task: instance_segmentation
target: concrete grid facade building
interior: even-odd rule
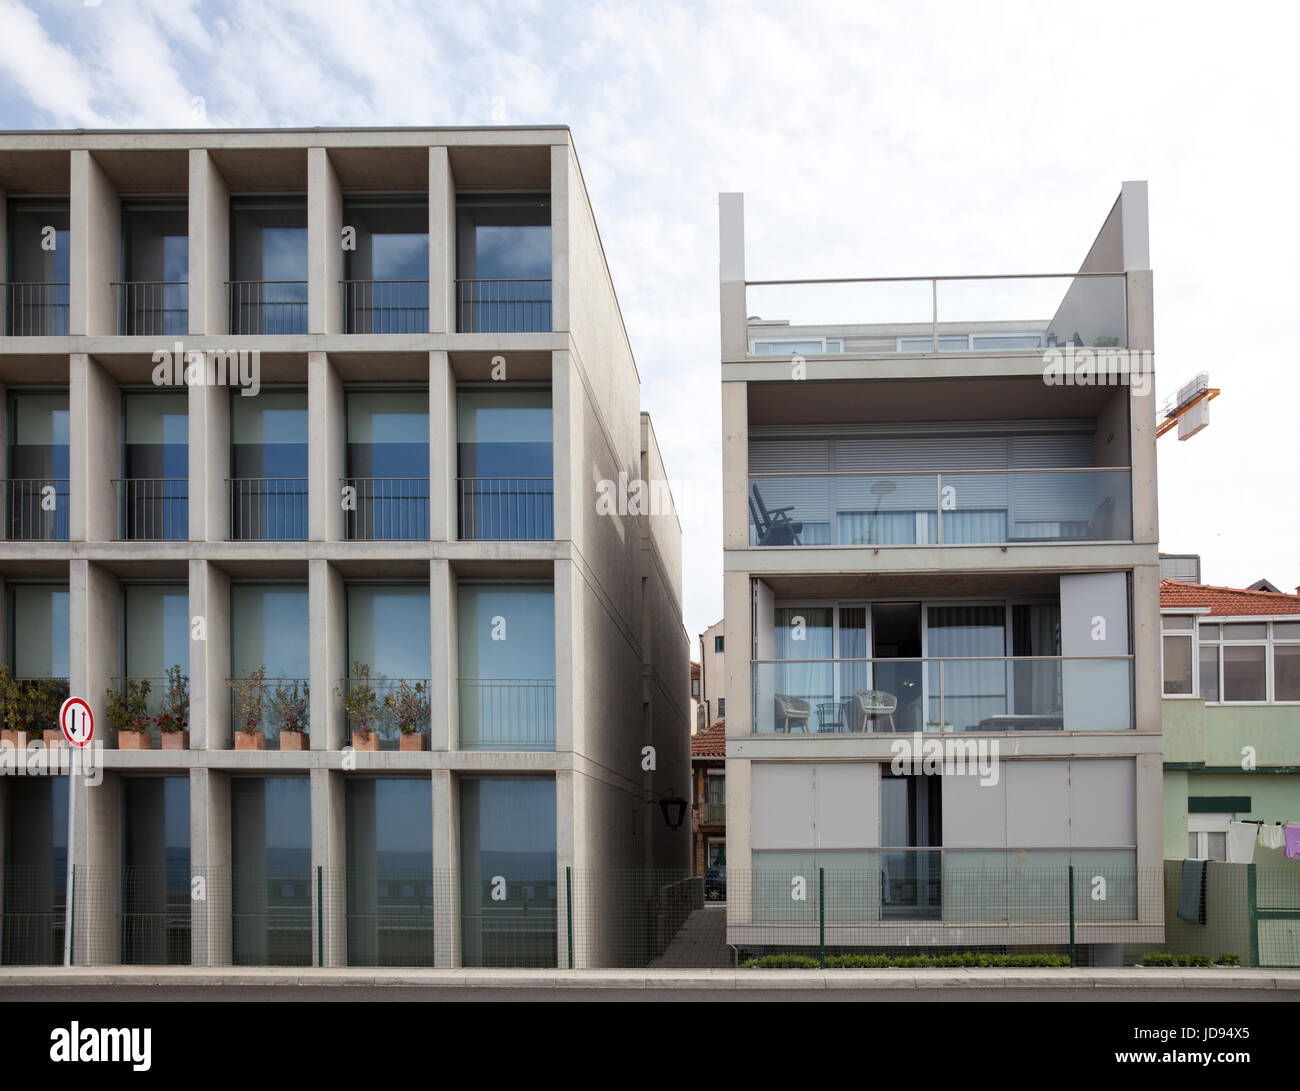
[[[1070,939],[1068,874],[1075,871],[1075,940],[1098,962],[1117,959],[1121,944],[1161,940],[1161,715],[1152,302],[1145,183],[1126,183],[1078,271],[1063,275],[796,281],[748,280],[742,194],[722,194],[720,204],[725,619],[728,942],[751,949],[815,948],[824,921],[826,947],[1053,948]],[[995,755],[996,780],[922,764],[940,746],[944,755]]]
[[[567,965],[566,876],[626,868],[690,870],[689,829],[669,833],[644,800],[689,783],[688,641],[681,625],[681,531],[664,488],[650,516],[597,512],[599,482],[666,476],[569,131],[559,128],[8,133],[0,136],[0,198],[7,264],[0,358],[6,471],[0,568],[5,602],[6,726],[50,727],[48,706],[70,690],[94,705],[105,777],[98,788],[77,783],[75,840],[67,845],[67,778],[0,775],[3,961],[62,961],[68,851],[77,865],[72,948],[76,963]],[[150,679],[145,721],[166,710],[169,670],[189,682],[188,734],[114,732],[104,698]],[[626,940],[590,915],[575,923],[576,965],[618,964]],[[190,353],[201,353],[207,381],[185,382]]]

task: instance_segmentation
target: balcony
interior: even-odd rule
[[[408,739],[418,736],[416,749],[423,750],[431,728],[431,710],[429,698],[430,678],[405,678],[366,673],[343,678],[340,692],[344,695],[349,730],[354,734],[365,727],[378,736],[379,750],[408,750]]]
[[[67,541],[69,537],[69,479],[47,478],[24,479],[7,479],[0,482],[2,488],[6,538],[11,541]]]
[[[428,332],[428,280],[348,280],[340,282],[345,332],[351,334],[422,334]]]
[[[1019,656],[1013,657],[762,660],[751,663],[752,732],[756,734],[845,735],[896,735],[904,733],[987,733],[1134,730],[1133,705],[1134,666],[1132,656],[1093,657]]]
[[[3,282],[5,325],[5,336],[67,336],[69,332],[69,284],[65,282]]]
[[[463,540],[548,540],[554,538],[553,478],[547,477],[463,477],[457,479],[458,510],[458,539]]]
[[[702,824],[722,826],[726,824],[726,803],[709,801],[703,806]]]
[[[551,295],[552,283],[549,278],[524,279],[456,279],[456,332],[475,333],[550,332],[552,328]]]
[[[268,677],[263,670],[250,675],[226,679],[231,692],[231,743],[233,747],[240,732],[262,732],[267,749],[288,749],[281,744],[281,733],[292,732],[301,738],[306,749],[310,730],[309,711],[310,679],[306,677]]]
[[[355,477],[342,480],[349,507],[346,508],[347,536],[349,540],[398,541],[427,540],[429,536],[429,482],[427,478],[365,478]]]
[[[747,281],[745,314],[790,316],[777,320],[750,319],[748,354],[758,356],[964,353],[987,356],[1018,352],[1040,354],[1048,348],[1121,348],[1128,345],[1126,279],[1123,273],[1051,274]]]
[[[464,750],[512,750],[553,751],[555,747],[555,679],[460,678],[458,682],[460,718],[460,748]]]
[[[289,335],[306,333],[308,314],[308,281],[248,281],[226,281],[230,328],[231,334],[260,335]]]
[[[749,477],[750,544],[754,547],[811,546],[958,545],[1132,540],[1131,473],[1125,468],[970,470],[936,472],[756,474]]]
[[[184,282],[152,281],[113,282],[118,329],[119,334],[127,336],[185,336],[188,332],[188,284]]]
[[[230,508],[230,541],[301,541],[307,538],[308,501],[308,482],[306,478],[233,478],[228,480]]]
[[[133,478],[129,479],[114,479],[119,517],[118,538],[125,541],[159,540],[168,541],[182,541],[188,539],[188,480],[184,478]]]

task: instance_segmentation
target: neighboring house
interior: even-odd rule
[[[78,963],[537,965],[627,965],[630,917],[593,912],[592,878],[648,868],[690,873],[690,828],[670,830],[650,801],[689,781],[689,640],[681,624],[681,535],[614,289],[568,128],[566,127],[6,132],[0,135],[0,212],[9,277],[0,302],[6,464],[0,573],[7,615],[0,657],[36,701],[55,702],[69,690],[91,701],[105,750],[102,786],[77,785],[76,844],[66,844],[67,778],[0,777],[0,958],[7,962],[62,962],[66,855],[77,865],[74,957]],[[150,680],[149,716],[159,713],[173,666],[188,684],[187,736],[118,732],[106,716],[105,692]],[[651,514],[600,509],[598,490],[632,475],[656,486]],[[190,876],[204,878],[208,897],[190,902]]]
[[[1184,582],[1200,583],[1201,561],[1199,554],[1172,554],[1160,553],[1160,573],[1162,579],[1172,579]]]
[[[694,872],[701,875],[709,868],[726,862],[725,722],[719,719],[697,733],[692,740],[692,819]]]
[[[725,685],[725,637],[724,622],[720,620],[699,635],[701,671],[701,699],[703,707],[703,723],[706,725],[726,716]]]
[[[692,736],[704,727],[703,718],[704,707],[702,703],[701,664],[691,660],[690,667],[690,729]]]
[[[1150,376],[1153,324],[1145,183],[1126,183],[1077,273],[1046,279],[911,278],[892,282],[747,282],[742,194],[720,197],[724,582],[728,826],[728,942],[741,948],[817,945],[819,874],[826,873],[824,942],[829,947],[954,946],[1035,947],[1069,938],[1067,867],[1080,872],[1075,908],[1087,923],[1078,940],[1094,960],[1117,960],[1122,943],[1160,942],[1164,937],[1155,418]],[[893,761],[915,738],[998,754],[996,783]],[[1106,877],[1105,920],[1085,892]]]
[[[1228,861],[1228,825],[1233,819],[1300,824],[1300,594],[1212,586],[1165,580],[1160,587],[1163,661],[1164,781],[1164,855],[1170,858],[1196,857]],[[1270,850],[1257,843],[1253,862],[1290,866],[1281,849]]]

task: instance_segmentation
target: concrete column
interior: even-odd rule
[[[1156,411],[1155,378],[1153,372],[1144,387],[1146,394],[1130,396],[1130,450],[1134,528],[1134,541],[1158,544],[1158,489],[1156,443]],[[1130,350],[1150,355],[1149,359],[1153,361],[1154,346],[1153,329],[1153,284],[1150,270],[1129,271],[1126,278],[1126,296]]]
[[[429,147],[428,200],[429,284],[429,334],[455,332],[455,272],[456,250],[455,183],[451,171],[447,148],[443,146]]]
[[[342,696],[336,693],[348,671],[346,656],[346,605],[343,579],[338,569],[323,559],[309,560],[309,614],[311,625],[309,654],[311,671],[310,728],[313,749],[341,750],[348,740]]]
[[[568,331],[572,329],[569,302],[570,268],[570,228],[571,218],[570,205],[582,199],[581,182],[576,176],[571,179],[571,170],[576,171],[576,162],[571,158],[569,145],[565,144],[551,146],[551,174],[552,306],[552,331]]]
[[[94,358],[82,353],[72,353],[69,358],[70,373],[69,394],[69,454],[70,470],[69,493],[69,536],[72,541],[111,541],[118,537],[118,508],[112,479],[120,472],[120,410],[119,391],[114,379]]]
[[[230,390],[228,386],[202,383],[189,387],[188,402],[189,524],[191,541],[221,542],[228,539],[230,532],[230,499],[228,478],[230,469]]]
[[[743,193],[720,193],[719,199],[720,267],[720,302],[723,360],[742,359],[748,352],[745,271],[744,203]]]
[[[557,753],[570,752],[587,753],[585,696],[586,692],[582,647],[573,637],[586,632],[582,608],[584,584],[573,560],[556,560],[554,568],[555,654],[555,748]]]
[[[586,541],[584,535],[586,508],[575,502],[575,498],[583,497],[592,487],[583,476],[589,472],[588,467],[575,460],[573,446],[583,434],[585,390],[573,360],[567,351],[554,351],[552,355],[552,394],[554,494],[553,499],[553,532],[556,541]],[[594,494],[591,507],[594,512]]]
[[[342,198],[339,180],[326,148],[308,148],[308,291],[309,331],[313,333],[336,334],[342,332],[342,307],[340,283],[343,277],[342,224]]]
[[[191,149],[189,155],[188,232],[188,278],[189,334],[219,335],[229,333],[229,312],[225,285],[230,275],[230,246],[229,191],[227,183],[206,149]]]
[[[1156,881],[1163,873],[1163,812],[1162,789],[1163,770],[1161,754],[1157,753],[1137,755],[1135,775],[1137,815],[1136,819],[1137,841],[1136,862],[1140,879],[1138,887],[1138,920],[1148,923],[1162,923],[1164,919],[1162,881]]]
[[[588,863],[578,857],[576,831],[581,828],[577,813],[575,772],[562,770],[556,772],[556,831],[557,845],[556,868],[557,892],[557,966],[568,969],[568,939],[569,925],[568,900],[566,896],[567,869],[571,868],[576,872]],[[586,945],[579,945],[575,933],[575,957],[574,968],[587,968],[580,956]]]
[[[230,579],[220,567],[206,560],[190,560],[189,565],[189,596],[191,620],[190,681],[191,749],[231,750],[231,697],[228,681],[230,670]]]
[[[748,504],[748,425],[747,382],[724,382],[722,387],[723,461],[722,484],[723,506],[724,549],[744,549],[748,547],[750,519]]]
[[[191,870],[196,882],[192,887],[191,918],[191,941],[192,963],[197,966],[223,966],[231,964],[231,846],[230,779],[229,774],[206,768],[194,768],[190,770],[191,792]]]
[[[1162,730],[1161,632],[1159,606],[1159,568],[1158,563],[1135,567],[1132,574],[1134,679],[1135,689],[1135,724],[1137,731],[1159,734]]]
[[[69,639],[71,693],[84,697],[90,703],[96,719],[96,735],[109,748],[117,745],[108,730],[104,700],[106,691],[122,668],[121,653],[120,586],[111,572],[97,564],[75,559],[69,563],[69,599],[70,621]]]
[[[431,816],[433,835],[433,859],[435,967],[442,968],[459,967],[461,958],[460,940],[461,936],[459,872],[459,834],[458,781],[448,769],[434,769],[431,774]]]
[[[430,563],[429,583],[432,656],[429,695],[431,712],[430,719],[430,749],[434,751],[455,751],[459,742],[457,666],[457,601],[455,579],[449,562],[444,559],[432,559]]]
[[[430,441],[429,464],[429,536],[434,541],[456,540],[458,533],[458,525],[456,384],[447,352],[439,350],[429,352],[429,381],[428,385]]]
[[[70,166],[70,241],[69,330],[72,335],[85,334],[100,335],[117,333],[112,283],[118,276],[120,265],[120,209],[117,194],[110,180],[89,150],[72,150]]]
[[[101,783],[93,786],[81,774],[73,779],[73,789],[77,794],[76,821],[73,960],[75,965],[83,966],[119,964],[121,955],[119,804],[121,788],[118,774],[104,772]]]
[[[8,254],[7,229],[7,192],[0,186],[0,254]],[[7,299],[7,293],[0,292],[0,331],[8,330]]]
[[[313,541],[340,541],[346,537],[345,513],[342,501],[342,482],[345,472],[346,421],[344,392],[341,378],[325,352],[310,352],[308,356],[308,422],[309,444],[308,490],[309,498],[309,538]]]
[[[723,666],[724,678],[710,681],[710,693],[724,696],[726,703],[726,736],[748,736],[752,722],[750,666],[753,637],[751,630],[752,608],[750,578],[743,572],[724,573],[724,649]]]
[[[347,882],[345,773],[319,768],[311,771],[312,886],[313,896],[313,958],[320,949],[319,922],[324,924],[323,952],[325,966],[346,966],[349,961],[347,922]],[[352,952],[357,965],[374,965],[377,950]],[[373,854],[363,854],[354,864],[359,867],[374,867]],[[371,821],[373,822],[373,780],[359,779],[357,784],[370,786]],[[360,882],[357,889],[375,894],[375,883]],[[359,906],[357,911],[373,913],[377,905]],[[317,895],[323,896],[323,910],[317,913]],[[316,867],[323,869],[319,888],[316,879]]]

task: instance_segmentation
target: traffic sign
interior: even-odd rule
[[[61,705],[60,716],[60,725],[64,736],[71,745],[84,748],[92,740],[94,728],[93,714],[87,702],[79,697],[70,697]]]

